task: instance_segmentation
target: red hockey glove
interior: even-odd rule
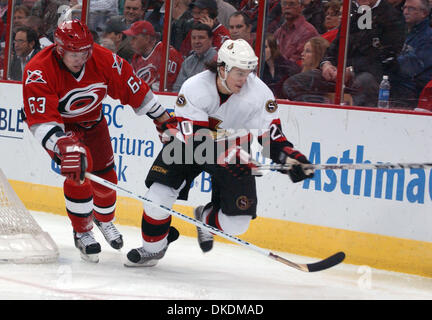
[[[284,147],[282,151],[279,159],[281,164],[293,164],[294,166],[289,170],[279,170],[281,173],[288,174],[293,182],[296,183],[308,178],[312,178],[314,175],[314,169],[305,169],[299,164],[311,164],[305,156],[297,150],[293,149],[289,147]]]
[[[72,134],[59,138],[56,145],[58,149],[58,156],[61,161],[61,174],[77,183],[82,183],[85,178],[85,173],[88,166],[87,155],[85,146]]]
[[[157,120],[153,120],[154,123],[158,132],[160,141],[164,144],[170,142],[173,138],[174,137],[178,137],[180,133],[181,134],[177,128],[178,122],[176,117],[170,117],[170,118],[162,122],[158,122]]]

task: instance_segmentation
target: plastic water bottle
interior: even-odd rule
[[[378,107],[381,108],[389,108],[390,85],[390,83],[387,75],[384,75],[379,87]]]

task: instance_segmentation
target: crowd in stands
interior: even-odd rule
[[[390,107],[411,110],[432,110],[432,49],[431,6],[428,0],[352,0],[351,7],[344,85],[347,105],[377,107],[379,85],[384,75],[388,76],[391,84]],[[342,0],[268,0],[262,61],[258,75],[273,91],[277,98],[299,101],[323,103],[333,103],[338,69]],[[186,79],[206,69],[207,63],[215,59],[218,50],[226,39],[245,39],[255,48],[259,5],[257,0],[172,0],[172,15],[168,58],[166,86],[168,91],[177,92]],[[131,63],[137,75],[149,83],[154,91],[158,91],[160,87],[159,71],[163,63],[162,40],[164,33],[165,0],[91,0],[89,6],[88,25],[94,36],[95,41]],[[23,66],[40,50],[54,42],[53,33],[58,23],[64,20],[81,17],[82,0],[15,0],[12,20],[12,54],[10,58],[7,79],[21,81]],[[0,0],[0,70],[4,69],[4,62],[8,0]]]

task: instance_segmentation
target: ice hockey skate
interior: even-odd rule
[[[209,251],[212,249],[213,245],[214,238],[212,233],[206,230],[199,227],[197,227],[197,231],[198,235],[197,237],[199,245],[201,249],[204,253]],[[204,206],[198,206],[198,207],[194,209],[194,215],[195,219],[200,220],[198,221],[204,222],[203,219]]]
[[[152,267],[156,265],[159,260],[163,258],[167,250],[170,243],[178,239],[179,233],[177,229],[171,226],[167,238],[168,242],[167,246],[160,251],[155,253],[148,252],[142,247],[130,250],[127,255],[124,264],[127,267]]]
[[[98,255],[101,251],[101,247],[99,243],[95,239],[92,230],[84,233],[78,233],[74,231],[73,236],[74,234],[74,240],[76,248],[80,249],[81,257],[83,260],[95,263],[99,262],[99,255]]]
[[[106,240],[110,245],[113,248],[118,250],[122,248],[123,246],[123,241],[122,236],[115,226],[112,222],[101,222],[94,218],[93,219],[93,220],[96,225],[102,233]]]

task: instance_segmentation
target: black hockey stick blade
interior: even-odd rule
[[[269,257],[275,260],[285,264],[301,271],[308,272],[315,272],[325,270],[334,266],[340,263],[344,260],[345,256],[345,252],[339,252],[329,257],[317,262],[308,264],[302,264],[293,262],[287,259],[273,253],[269,252]]]
[[[339,252],[327,258],[322,260],[315,263],[313,263],[307,264],[308,272],[315,272],[324,270],[332,267],[342,262],[345,258],[345,253],[343,252]]]

